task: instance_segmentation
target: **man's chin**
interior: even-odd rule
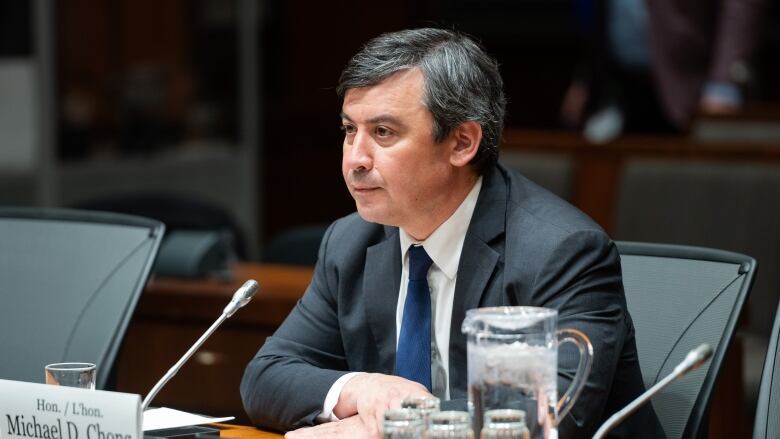
[[[356,204],[357,210],[360,217],[365,221],[382,225],[392,226],[394,225],[389,216],[380,212],[376,209],[370,208],[365,206],[361,207],[360,204]]]

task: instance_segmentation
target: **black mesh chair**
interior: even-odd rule
[[[712,392],[727,350],[735,332],[738,318],[752,285],[757,262],[751,257],[726,251],[696,247],[630,242],[617,242],[621,260],[627,304],[636,329],[637,348],[645,385],[649,387],[670,373],[689,351],[702,343],[708,343],[715,349],[711,361],[692,373],[670,385],[653,399],[652,403],[669,439],[702,437],[706,431],[708,410]]]
[[[262,262],[306,266],[314,266],[317,260],[319,247],[328,226],[324,224],[312,224],[293,227],[283,231],[271,239],[263,251]]]
[[[754,430],[754,439],[780,439],[780,307],[779,305],[775,319],[762,375],[759,393]]]
[[[780,166],[745,162],[705,162],[682,159],[678,160],[643,158],[627,161],[622,171],[615,223],[614,235],[617,240],[669,243],[724,249],[750,255],[767,267],[780,267]],[[780,269],[765,270],[755,280],[747,306],[749,320],[740,327],[740,336],[748,335],[756,341],[755,346],[766,346],[780,292]],[[760,364],[754,374],[759,375],[763,353],[763,349],[746,357],[745,367],[750,369],[753,362]]]
[[[98,366],[96,387],[102,389],[106,387],[124,335],[153,263],[164,231],[162,223],[144,218],[123,215],[63,209],[0,208],[0,335],[0,350],[3,354],[0,364],[0,378],[43,383],[43,368],[47,363],[70,362],[91,362]]]
[[[169,236],[174,232],[192,232],[211,231],[230,236],[229,241],[237,257],[243,260],[249,259],[244,234],[242,229],[231,215],[221,207],[205,201],[174,194],[142,193],[129,193],[83,202],[72,207],[81,209],[112,212],[140,216],[154,219],[164,223]]]

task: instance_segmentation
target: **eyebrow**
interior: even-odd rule
[[[404,125],[402,121],[398,118],[391,115],[387,114],[385,115],[381,115],[368,119],[367,123],[373,124],[388,123],[400,126]],[[340,115],[342,119],[344,119],[348,121],[353,122],[353,121],[347,114],[342,111]]]

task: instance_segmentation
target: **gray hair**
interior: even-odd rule
[[[383,34],[367,42],[361,50],[351,58],[340,77],[337,92],[342,99],[348,89],[373,86],[399,71],[419,67],[424,77],[424,103],[433,116],[433,134],[436,142],[442,142],[454,128],[467,121],[477,121],[482,129],[482,138],[477,153],[470,163],[478,173],[484,175],[494,166],[498,158],[498,148],[503,129],[506,101],[503,91],[503,84],[496,61],[485,53],[480,45],[467,36],[453,31],[431,28],[424,28]]]

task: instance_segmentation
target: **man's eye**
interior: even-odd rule
[[[341,125],[340,128],[343,133],[348,135],[350,134],[354,134],[356,130],[354,126],[350,125]]]
[[[377,135],[381,137],[385,137],[389,136],[393,134],[391,130],[385,127],[380,126],[375,129]]]

